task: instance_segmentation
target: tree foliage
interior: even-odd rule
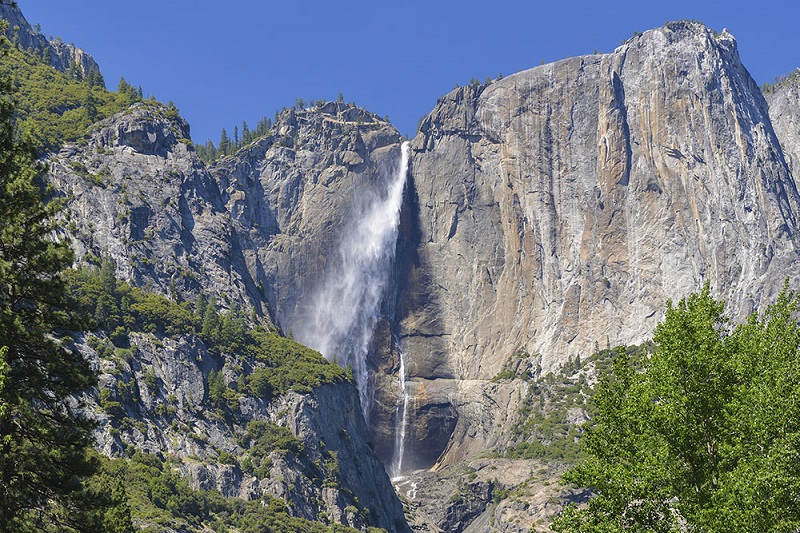
[[[0,360],[0,516],[0,531],[25,531],[57,528],[62,531],[93,530],[87,509],[103,507],[85,488],[82,482],[93,470],[95,463],[87,455],[90,423],[77,415],[70,397],[94,384],[94,374],[79,352],[68,348],[68,332],[82,329],[83,321],[72,310],[60,273],[72,263],[72,254],[68,244],[52,239],[57,229],[54,216],[60,207],[59,201],[45,201],[52,194],[44,179],[44,168],[37,162],[32,144],[22,139],[16,120],[16,108],[12,81],[6,76],[0,76],[0,218],[3,222],[0,232],[0,346],[4,346]]]
[[[586,430],[585,445],[590,458],[566,473],[565,481],[591,488],[596,494],[585,509],[570,508],[553,523],[554,531],[796,531],[800,526],[800,378],[800,329],[797,324],[798,296],[787,289],[762,315],[753,314],[746,323],[732,328],[724,314],[724,304],[712,298],[708,287],[674,305],[669,301],[664,319],[655,330],[656,351],[636,369],[621,350],[595,398],[599,410],[592,427]]]
[[[242,122],[241,133],[241,137],[238,133],[238,126],[234,127],[235,134],[233,141],[230,140],[225,129],[221,132],[219,144],[215,145],[210,139],[204,144],[199,144],[195,146],[196,151],[201,160],[209,164],[214,162],[218,158],[228,155],[232,155],[238,150],[258,139],[267,136],[272,128],[272,120],[265,117],[258,120],[255,130],[250,129],[246,122]]]

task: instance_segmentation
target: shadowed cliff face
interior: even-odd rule
[[[735,41],[729,33],[716,34],[698,23],[671,23],[629,40],[611,54],[578,57],[538,67],[486,85],[460,88],[441,98],[412,143],[413,215],[399,245],[399,286],[397,331],[406,351],[418,426],[450,421],[452,414],[431,421],[429,406],[455,408],[458,419],[445,463],[497,440],[512,420],[483,429],[487,422],[467,398],[482,400],[487,383],[518,350],[540,355],[543,369],[552,369],[572,355],[589,353],[595,345],[638,343],[650,335],[668,298],[681,298],[707,281],[735,314],[746,314],[778,292],[785,276],[796,277],[797,251],[795,245],[799,198],[759,90],[739,60]]]

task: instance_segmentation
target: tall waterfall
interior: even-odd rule
[[[403,473],[405,450],[405,446],[409,396],[406,383],[405,356],[403,352],[398,339],[395,339],[398,350],[400,367],[399,368],[399,382],[400,396],[398,399],[395,420],[395,431],[394,454],[390,473],[393,479],[400,479]]]
[[[351,225],[343,227],[343,237],[339,249],[339,259],[326,274],[313,301],[311,316],[301,327],[294,326],[295,337],[301,342],[319,351],[328,359],[335,359],[342,365],[352,365],[363,410],[366,418],[368,394],[367,354],[389,278],[390,270],[395,251],[403,194],[408,168],[410,147],[405,141],[401,148],[401,158],[381,194],[354,212]]]

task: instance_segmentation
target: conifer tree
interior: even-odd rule
[[[220,155],[228,155],[230,152],[230,140],[228,136],[225,128],[222,128],[221,136],[218,147]]]
[[[139,96],[137,90],[122,77],[121,77],[117,88],[117,92],[129,98],[132,102],[137,100]]]
[[[242,129],[241,133],[242,137],[242,145],[246,145],[247,144],[252,140],[251,133],[247,124],[244,120],[242,124]]]
[[[46,202],[49,192],[44,179],[44,167],[37,162],[32,145],[22,139],[16,123],[12,84],[9,79],[0,79],[0,218],[3,222],[0,232],[0,346],[4,346],[0,360],[0,516],[0,531],[92,531],[86,523],[89,508],[98,507],[83,489],[82,480],[93,472],[95,464],[87,455],[90,439],[90,423],[76,414],[71,397],[93,385],[95,377],[80,353],[59,340],[70,332],[83,329],[82,319],[71,310],[61,272],[72,263],[73,255],[67,243],[53,238],[57,228],[54,217],[60,206],[56,201]]]
[[[195,315],[201,322],[205,314],[208,303],[204,293],[201,292],[197,298],[195,304]]]
[[[201,338],[207,343],[215,343],[219,336],[219,332],[221,324],[219,316],[216,309],[217,305],[216,299],[213,295],[208,301],[205,308],[201,330]]]

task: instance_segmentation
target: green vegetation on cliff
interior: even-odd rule
[[[800,395],[800,329],[797,322],[799,296],[787,290],[761,315],[753,314],[745,323],[732,328],[724,314],[724,305],[710,297],[708,284],[702,291],[667,307],[665,319],[657,326],[653,340],[657,346],[653,354],[642,359],[640,371],[635,370],[624,351],[618,352],[594,399],[599,410],[584,438],[588,459],[567,472],[564,481],[591,488],[596,494],[585,509],[569,508],[554,524],[555,531],[678,531],[695,528],[699,531],[796,531],[800,526]]]
[[[126,502],[119,523],[127,521],[136,525],[136,531],[155,533],[168,530],[199,532],[204,531],[248,533],[354,533],[358,530],[336,524],[328,525],[291,516],[285,502],[277,498],[265,497],[259,500],[247,501],[236,498],[226,498],[216,491],[194,490],[176,471],[178,463],[136,450],[129,459],[112,459],[97,457],[101,464],[99,472],[89,481],[90,485],[102,488],[113,498]],[[113,524],[112,520],[107,520],[107,524]]]
[[[0,65],[0,77],[12,80],[17,104],[16,112],[21,129],[29,136],[37,149],[46,152],[57,150],[63,143],[76,141],[85,135],[90,125],[127,108],[133,103],[141,100],[141,92],[122,79],[116,93],[106,90],[101,77],[92,73],[84,78],[76,71],[64,73],[49,65],[44,58],[32,51],[25,51],[15,47],[9,47]]]
[[[800,80],[800,67],[791,72],[780,76],[774,76],[774,83],[766,83],[761,86],[762,93],[766,94],[774,92],[779,88],[788,86]]]
[[[534,379],[528,376],[522,377],[530,382],[520,410],[521,423],[512,428],[512,440],[502,453],[504,457],[515,459],[536,459],[572,463],[586,458],[582,439],[585,430],[598,410],[593,400],[598,388],[593,376],[602,375],[611,369],[612,353],[623,349],[634,366],[653,349],[652,342],[638,346],[622,347],[615,349],[598,349],[589,357],[571,357],[559,370]],[[496,380],[520,378],[515,372],[506,369],[497,376]],[[580,426],[580,420],[588,420],[586,425]]]
[[[145,292],[115,278],[113,261],[104,260],[99,270],[75,270],[68,273],[68,282],[73,299],[89,314],[117,348],[129,349],[128,337],[131,331],[150,333],[162,336],[179,335],[193,335],[202,340],[212,354],[237,354],[251,358],[259,364],[249,376],[243,376],[242,382],[247,392],[265,400],[289,391],[310,392],[313,387],[347,381],[347,374],[341,367],[326,360],[317,352],[262,326],[250,328],[238,308],[234,307],[224,315],[219,313],[214,300],[207,301],[202,295],[194,304],[188,302],[176,303],[163,296]],[[209,376],[212,401],[224,410],[226,387]]]

